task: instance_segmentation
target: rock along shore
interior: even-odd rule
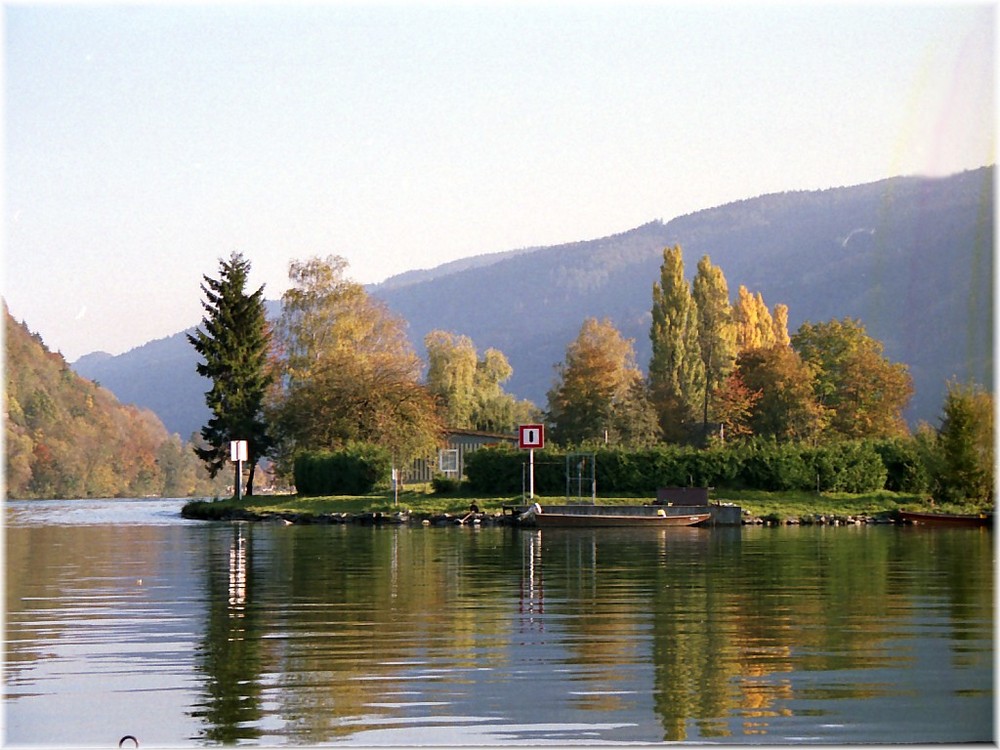
[[[416,513],[408,510],[393,512],[337,513],[322,514],[291,512],[254,512],[240,508],[221,508],[214,512],[200,512],[185,505],[181,515],[187,519],[238,522],[268,523],[279,525],[333,525],[350,524],[368,526],[404,525],[413,526],[523,526],[518,517],[522,508],[507,506],[499,513],[488,513],[473,511],[461,514],[442,513],[438,514]],[[820,514],[787,519],[772,515],[758,517],[744,511],[741,525],[773,526],[794,525],[851,526],[874,524],[904,524],[903,520],[891,513],[875,515],[846,515]]]

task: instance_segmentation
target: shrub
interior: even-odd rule
[[[915,438],[908,437],[886,439],[873,442],[872,447],[880,456],[887,473],[885,485],[885,489],[896,492],[920,494],[928,491],[930,484],[928,468]]]
[[[852,441],[833,443],[804,452],[804,456],[811,467],[816,480],[816,488],[822,491],[857,493],[881,490],[885,487],[887,472],[881,456],[869,442]]]
[[[372,491],[379,482],[386,481],[390,475],[392,463],[390,453],[382,447],[364,443],[353,443],[339,451],[307,451],[299,454],[294,461],[294,478],[297,492],[301,495],[365,494]]]
[[[457,493],[460,486],[460,481],[455,478],[441,475],[437,475],[432,478],[431,482],[432,488],[435,494],[446,495]]]

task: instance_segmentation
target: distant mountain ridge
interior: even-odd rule
[[[640,366],[648,364],[651,290],[659,275],[663,247],[681,244],[689,279],[705,253],[726,275],[733,299],[740,284],[762,293],[767,305],[788,304],[791,332],[804,322],[856,317],[885,345],[886,357],[909,364],[917,390],[907,418],[937,421],[948,378],[973,379],[992,389],[994,167],[990,166],[942,178],[900,177],[852,187],[780,193],[751,198],[592,240],[483,255],[393,277],[367,289],[409,322],[409,338],[422,356],[424,335],[435,328],[468,335],[481,351],[491,346],[504,351],[515,371],[506,390],[544,407],[555,369],[586,317],[608,318],[634,342]],[[99,381],[121,398],[154,409],[170,429],[186,437],[208,418],[202,399],[208,384],[194,373],[196,356],[181,332],[110,359],[88,355],[73,365],[79,373]]]

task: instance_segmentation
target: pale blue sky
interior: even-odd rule
[[[4,11],[5,296],[13,313],[71,361],[92,350],[118,353],[199,322],[201,274],[216,275],[218,259],[237,249],[252,261],[254,283],[276,299],[286,287],[288,260],[335,253],[349,259],[351,277],[366,282],[476,254],[602,237],[640,224],[771,192],[860,184],[899,174],[946,174],[995,162],[995,6],[979,4],[629,4],[513,3],[285,4],[271,8],[240,4],[6,5]]]

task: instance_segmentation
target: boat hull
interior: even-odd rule
[[[711,513],[664,515],[623,515],[590,513],[584,514],[550,512],[534,513],[534,523],[539,528],[586,528],[609,527],[677,527],[692,526],[711,519]]]
[[[905,511],[900,511],[899,515],[903,520],[916,524],[930,526],[965,527],[977,527],[992,526],[992,514],[968,515]]]

